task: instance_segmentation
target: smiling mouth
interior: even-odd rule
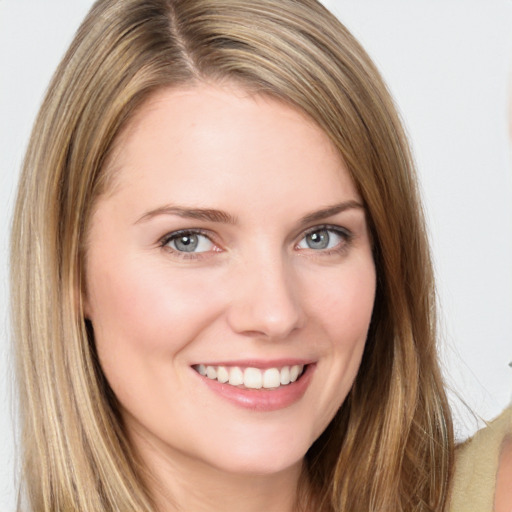
[[[215,366],[199,364],[191,367],[201,375],[211,380],[215,380],[222,384],[226,384],[243,389],[277,389],[290,384],[298,380],[303,373],[307,365],[294,365],[262,369],[251,367],[242,368],[238,366]]]

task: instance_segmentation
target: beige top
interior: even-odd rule
[[[494,499],[496,479],[501,447],[504,440],[508,435],[512,435],[512,407],[507,409],[496,419],[483,429],[477,432],[475,436],[458,447],[457,452],[455,471],[450,505],[448,509],[451,512],[492,512],[494,508]]]

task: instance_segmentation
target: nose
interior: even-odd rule
[[[276,340],[285,338],[297,329],[303,326],[305,318],[301,305],[300,296],[300,287],[297,279],[293,272],[282,259],[273,257],[272,261],[256,259],[250,264],[243,265],[233,276],[232,294],[228,314],[228,323],[235,332],[249,336]]]

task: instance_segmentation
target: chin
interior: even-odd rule
[[[228,473],[243,475],[263,476],[281,473],[292,468],[300,467],[306,453],[311,445],[309,441],[301,442],[295,435],[289,434],[277,439],[250,439],[240,443],[232,442],[211,461],[217,468]]]

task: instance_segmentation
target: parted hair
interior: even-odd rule
[[[435,293],[431,260],[413,162],[396,108],[377,69],[357,41],[335,17],[314,0],[99,0],[94,4],[55,73],[34,126],[23,167],[13,221],[11,263],[12,320],[20,404],[22,496],[19,506],[39,512],[62,511],[99,512],[155,512],[152,498],[144,483],[144,468],[126,437],[114,396],[98,364],[93,335],[83,315],[85,240],[95,201],[109,190],[108,159],[118,135],[145,101],[160,89],[202,83],[235,83],[253,92],[279,99],[305,112],[329,136],[346,164],[366,207],[378,280],[375,305],[362,363],[351,391],[330,425],[307,452],[297,498],[297,510],[321,512],[444,511],[453,461],[452,423],[439,367],[436,345]]]

